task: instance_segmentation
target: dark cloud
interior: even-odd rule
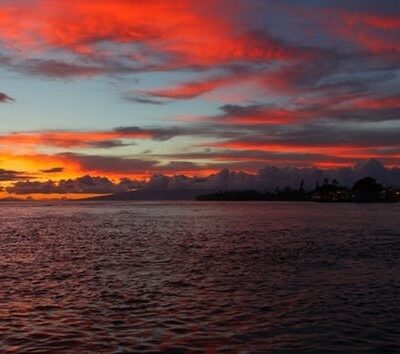
[[[129,136],[133,134],[144,134],[150,136],[154,139],[160,141],[165,141],[177,136],[188,135],[194,131],[190,130],[186,130],[178,127],[154,128],[142,128],[135,126],[127,126],[123,127],[118,127],[114,129],[115,132],[121,134],[121,136]]]
[[[350,1],[344,1],[334,2],[335,5],[340,8],[350,10],[357,11],[361,8],[366,12],[370,12],[391,15],[400,14],[399,4],[397,0],[386,0],[378,2],[374,0],[352,0]]]
[[[305,165],[311,165],[318,162],[333,163],[346,163],[351,164],[355,159],[347,157],[313,153],[279,152],[273,152],[254,150],[227,150],[215,149],[209,151],[171,154],[157,155],[151,155],[152,157],[159,158],[169,158],[189,161],[192,160],[201,160],[214,161],[215,165],[217,164],[226,166],[236,169],[241,166],[243,169],[245,164],[254,169],[260,168],[267,163],[273,163],[280,166],[285,165],[298,166]],[[392,151],[387,154],[391,154],[394,152]],[[384,153],[379,154],[384,156]]]
[[[91,64],[85,65],[71,62],[71,63],[55,60],[49,60],[32,59],[12,65],[18,71],[30,74],[35,75],[43,76],[53,78],[62,78],[85,77],[89,77],[97,75],[106,73],[107,72],[106,68],[100,66],[95,64]]]
[[[400,143],[399,139],[400,133],[400,127],[383,127],[380,129],[369,129],[369,127],[358,127],[334,124],[330,122],[317,122],[306,124],[290,128],[280,126],[280,130],[269,136],[263,135],[253,135],[244,141],[255,144],[259,143],[261,148],[265,143],[278,144],[290,146],[323,146],[350,146],[362,146],[366,147],[377,146],[398,146]]]
[[[70,153],[65,153],[57,155],[61,158],[70,161],[72,161],[80,166],[82,170],[94,172],[124,174],[149,174],[150,170],[153,173],[175,173],[178,171],[201,171],[205,166],[188,161],[174,161],[174,160],[164,163],[160,160],[150,156],[146,159],[127,157],[111,156],[89,155]],[[212,168],[217,169],[216,165]]]
[[[185,161],[180,160],[178,161],[171,161],[166,164],[159,165],[154,168],[155,172],[169,172],[194,171],[200,171],[204,169],[204,166],[194,163],[195,162]]]
[[[126,94],[125,94],[121,96],[124,100],[131,102],[139,103],[144,104],[160,105],[164,105],[165,103],[165,102],[158,100],[144,97],[140,97],[130,96]]]
[[[251,105],[245,106],[229,104],[230,105],[224,105],[220,107],[220,109],[223,113],[223,117],[234,117],[253,116],[257,116],[261,115],[264,107],[263,106],[259,104],[255,105]]]
[[[2,103],[11,102],[15,100],[6,94],[1,92],[0,93],[0,103]]]
[[[146,139],[160,141],[165,141],[180,136],[233,136],[230,134],[223,134],[225,127],[215,127],[211,130],[208,122],[205,124],[200,124],[173,126],[159,128],[155,127],[147,127],[142,128],[135,126],[118,127],[111,130],[88,131],[68,130],[52,130],[8,133],[0,135],[0,144],[5,145],[15,144],[22,145],[47,146],[62,148],[100,148],[104,149],[135,145],[133,140]]]
[[[106,149],[122,147],[135,145],[136,144],[132,142],[128,143],[123,142],[119,140],[102,140],[104,141],[99,141],[89,142],[88,145],[90,147],[102,149]]]
[[[175,137],[184,136],[194,136],[217,137],[230,137],[238,135],[232,130],[227,130],[227,127],[211,124],[207,123],[203,123],[187,125],[183,126],[172,126],[161,128],[142,128],[134,126],[118,127],[114,129],[114,132],[121,134],[121,137],[125,136],[129,136],[133,134],[147,134],[155,140],[160,141],[165,141],[171,139]]]
[[[79,164],[83,170],[88,171],[108,172],[121,173],[131,173],[129,174],[138,173],[142,173],[145,171],[152,170],[154,166],[158,164],[158,161],[138,159],[134,158],[122,157],[106,156],[88,155],[69,153],[59,154],[58,157],[73,161]]]
[[[103,58],[95,56],[73,55],[69,61],[61,59],[50,59],[45,58],[21,59],[17,56],[6,56],[0,57],[0,63],[9,69],[20,73],[54,79],[71,79],[88,78],[96,76],[107,75],[117,76],[156,71],[165,71],[169,69],[163,64],[153,64],[151,63],[139,65],[123,55],[116,55],[110,58]]]
[[[22,195],[27,194],[65,194],[69,193],[74,194],[106,194],[117,193],[131,190],[141,186],[140,182],[130,180],[125,178],[118,182],[114,182],[105,177],[95,177],[88,175],[74,179],[69,179],[57,181],[49,180],[45,182],[29,181],[14,183],[11,187],[6,187],[6,191],[9,193]]]
[[[390,108],[383,107],[378,109],[363,109],[359,108],[339,109],[322,111],[320,117],[325,118],[331,118],[335,119],[339,121],[348,121],[371,122],[375,122],[395,120],[400,120],[400,108]],[[337,123],[340,124],[340,122]]]
[[[25,172],[17,171],[12,170],[0,169],[0,181],[14,181],[16,180],[27,179],[31,177]]]
[[[252,124],[257,126],[252,129],[259,130],[265,125],[269,130],[271,125],[287,124],[300,126],[311,121],[316,121],[312,124],[323,124],[328,119],[333,123],[336,121],[338,127],[343,126],[343,121],[372,122],[378,122],[396,120],[400,120],[400,96],[395,94],[387,97],[376,96],[372,95],[365,98],[362,96],[350,94],[332,95],[331,97],[293,101],[283,107],[276,104],[262,105],[263,104],[240,105],[233,104],[227,105],[223,105],[219,107],[220,113],[210,116],[201,117],[201,121],[211,124],[224,123],[230,131],[236,130],[245,133],[247,128]]]
[[[60,173],[64,171],[64,168],[62,167],[56,167],[48,169],[40,170],[40,172],[45,173]]]
[[[352,167],[323,170],[316,168],[306,168],[267,166],[260,169],[257,174],[251,174],[243,172],[236,172],[225,169],[216,174],[213,174],[206,177],[168,176],[157,175],[152,177],[145,188],[157,190],[161,190],[165,189],[170,190],[187,189],[210,190],[239,190],[254,189],[262,191],[268,190],[272,191],[278,188],[283,188],[287,186],[294,188],[298,188],[302,179],[307,189],[312,189],[318,181],[322,183],[325,178],[333,179],[334,178],[344,185],[350,186],[357,180],[366,176],[372,176],[385,185],[400,186],[400,168],[387,168],[376,160],[369,160],[357,164]]]

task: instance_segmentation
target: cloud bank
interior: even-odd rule
[[[261,169],[255,175],[244,172],[231,171],[227,169],[221,170],[220,172],[203,177],[189,177],[184,175],[168,176],[160,174],[154,175],[147,181],[141,181],[125,178],[115,182],[105,177],[93,177],[89,175],[74,179],[55,181],[49,180],[45,182],[31,181],[19,181],[6,188],[8,193],[20,195],[33,194],[108,194],[125,192],[138,189],[150,191],[176,191],[187,190],[208,191],[243,190],[273,191],[277,188],[291,187],[298,188],[303,181],[305,188],[309,190],[314,189],[317,183],[322,184],[326,178],[330,180],[336,179],[342,185],[351,187],[355,181],[363,177],[370,176],[375,178],[381,183],[386,186],[400,187],[400,168],[387,168],[377,160],[371,160],[357,164],[352,167],[323,170],[316,168],[303,168],[268,166]]]

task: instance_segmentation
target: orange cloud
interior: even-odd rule
[[[15,145],[46,146],[66,148],[77,147],[89,147],[96,143],[100,143],[108,140],[120,138],[141,139],[151,138],[152,134],[148,132],[137,129],[136,131],[119,132],[117,131],[93,131],[83,132],[75,131],[59,131],[37,132],[15,133],[0,135],[0,145]]]

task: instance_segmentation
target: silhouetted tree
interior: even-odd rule
[[[357,181],[352,188],[355,196],[355,201],[364,202],[369,202],[378,201],[385,197],[380,194],[383,192],[383,188],[381,184],[377,183],[376,179],[370,177],[366,177]]]
[[[308,201],[310,200],[324,202],[367,202],[384,201],[391,202],[400,201],[400,191],[390,187],[384,188],[373,177],[367,177],[359,180],[355,183],[351,190],[339,184],[339,182],[334,178],[330,184],[326,177],[322,185],[320,185],[317,180],[315,190],[310,192],[304,191],[304,180],[302,179],[298,189],[293,189],[289,187],[281,188],[277,187],[274,193],[266,191],[262,192],[254,190],[222,191],[214,192],[197,196],[196,200],[223,201]]]
[[[300,185],[299,190],[300,192],[304,192],[304,179],[302,179]]]
[[[352,188],[353,191],[357,191],[371,193],[376,193],[381,192],[383,188],[381,184],[377,183],[376,179],[375,179],[371,177],[366,177],[361,179],[356,182],[355,183]]]

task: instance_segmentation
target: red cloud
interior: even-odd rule
[[[220,77],[212,78],[208,80],[200,81],[193,81],[185,83],[171,87],[163,89],[159,89],[153,90],[146,92],[146,95],[154,97],[162,98],[177,99],[187,99],[194,98],[208,92],[213,90],[221,86],[226,85],[232,82],[237,80],[237,78],[233,79],[232,76],[227,76],[225,77]]]
[[[400,27],[400,20],[398,16],[360,12],[339,10],[332,10],[328,16],[332,16],[332,13],[335,13],[338,19],[333,27],[334,33],[367,49],[375,54],[385,54],[396,53],[400,51],[400,45],[398,39]]]
[[[140,96],[144,96],[144,99],[165,99],[173,99],[182,100],[195,98],[204,94],[223,87],[227,87],[237,85],[241,82],[255,81],[255,74],[250,72],[238,72],[234,71],[228,73],[203,79],[196,81],[190,81],[181,83],[164,88],[154,89],[137,93]],[[152,103],[159,103],[164,101],[155,101]],[[136,94],[136,92],[132,93]]]
[[[373,98],[366,98],[358,99],[354,101],[354,105],[358,108],[367,109],[372,109],[374,110],[386,108],[400,108],[400,96],[387,96],[389,97]]]
[[[40,51],[45,51],[50,48],[67,49],[79,55],[94,57],[116,56],[115,50],[95,48],[97,44],[104,42],[118,43],[121,49],[118,53],[133,61],[150,62],[155,58],[148,57],[147,52],[157,53],[169,65],[175,66],[202,65],[206,66],[221,63],[244,60],[286,59],[293,57],[294,52],[265,35],[242,33],[237,30],[237,23],[229,16],[239,11],[238,2],[232,0],[229,12],[217,1],[204,1],[200,3],[184,0],[165,1],[155,0],[140,1],[112,0],[101,0],[90,2],[83,2],[64,0],[36,0],[28,2],[13,4],[7,3],[0,6],[0,27],[3,42],[10,47],[15,47],[19,49],[34,48]],[[137,45],[128,49],[121,45],[125,43]],[[220,15],[222,10],[226,12],[225,16]]]
[[[374,14],[370,13],[348,12],[340,11],[341,17],[346,24],[352,26],[360,26],[360,25],[374,28],[378,29],[389,30],[400,30],[400,17],[392,15]]]
[[[274,142],[268,142],[264,143],[247,141],[235,140],[237,141],[227,141],[213,144],[214,147],[242,151],[259,151],[283,154],[320,154],[319,160],[313,162],[318,162],[321,166],[336,163],[331,161],[334,156],[337,159],[344,159],[344,162],[336,162],[339,164],[346,165],[350,165],[352,161],[363,159],[378,158],[386,155],[378,150],[381,146],[376,146],[377,149],[372,149],[371,147],[356,143],[338,144],[331,143],[322,145],[304,144],[281,140]],[[400,162],[395,154],[391,154],[392,161],[396,166]]]
[[[289,124],[302,121],[310,118],[314,117],[316,113],[312,112],[307,112],[290,110],[286,109],[280,109],[266,108],[267,107],[260,109],[260,111],[253,113],[235,116],[235,115],[228,116],[222,120],[224,123],[231,124],[257,125],[274,124]]]

